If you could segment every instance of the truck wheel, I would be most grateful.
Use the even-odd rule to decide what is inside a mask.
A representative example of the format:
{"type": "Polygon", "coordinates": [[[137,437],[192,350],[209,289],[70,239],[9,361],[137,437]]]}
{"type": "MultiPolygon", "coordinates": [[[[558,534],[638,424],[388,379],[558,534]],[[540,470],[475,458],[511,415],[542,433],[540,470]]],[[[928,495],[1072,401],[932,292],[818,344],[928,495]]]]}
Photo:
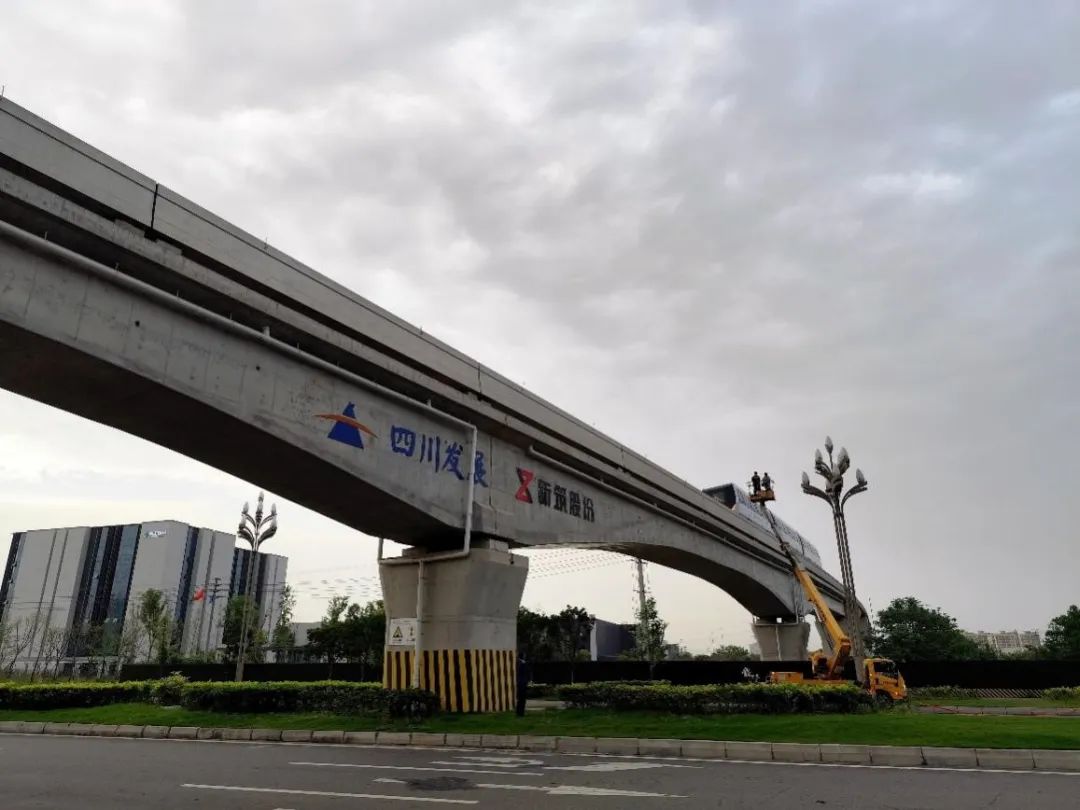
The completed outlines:
{"type": "Polygon", "coordinates": [[[884,692],[877,692],[875,695],[875,701],[876,707],[880,710],[887,710],[893,708],[893,700],[891,696],[884,692]]]}

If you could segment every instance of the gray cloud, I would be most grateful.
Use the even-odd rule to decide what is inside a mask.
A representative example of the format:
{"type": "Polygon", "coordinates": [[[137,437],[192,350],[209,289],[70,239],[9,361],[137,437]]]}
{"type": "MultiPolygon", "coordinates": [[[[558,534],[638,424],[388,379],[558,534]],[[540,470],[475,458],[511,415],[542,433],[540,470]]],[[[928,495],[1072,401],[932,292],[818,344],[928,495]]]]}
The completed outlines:
{"type": "MultiPolygon", "coordinates": [[[[846,443],[870,473],[874,490],[852,506],[858,576],[874,603],[912,592],[952,610],[969,626],[1039,625],[1076,595],[1070,568],[1078,509],[1067,495],[1077,452],[1078,304],[1077,170],[1080,166],[1080,15],[1065,1],[1031,8],[971,1],[885,5],[841,2],[800,5],[684,3],[323,3],[46,4],[15,2],[0,37],[9,95],[454,344],[699,484],[718,483],[767,465],[785,488],[780,510],[828,548],[828,518],[794,493],[794,481],[827,430],[846,443]],[[1015,578],[1016,600],[1000,605],[990,595],[1015,578]]],[[[676,630],[701,644],[711,632],[673,586],[667,593],[676,630]]],[[[549,577],[534,590],[541,602],[563,598],[549,577]]],[[[657,588],[683,580],[655,571],[657,588]]]]}

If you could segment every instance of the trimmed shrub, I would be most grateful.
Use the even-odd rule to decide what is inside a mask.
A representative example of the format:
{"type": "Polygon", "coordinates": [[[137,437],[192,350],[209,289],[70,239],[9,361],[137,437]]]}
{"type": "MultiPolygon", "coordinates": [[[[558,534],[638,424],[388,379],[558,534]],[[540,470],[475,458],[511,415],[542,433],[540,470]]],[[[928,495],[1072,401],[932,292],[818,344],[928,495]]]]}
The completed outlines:
{"type": "Polygon", "coordinates": [[[557,691],[561,688],[557,685],[541,683],[529,683],[527,687],[527,699],[557,700],[559,696],[557,691]]]}
{"type": "Polygon", "coordinates": [[[128,702],[146,702],[150,700],[154,682],[140,681],[121,682],[16,683],[0,684],[0,708],[14,710],[89,707],[128,702]]]}
{"type": "MultiPolygon", "coordinates": [[[[529,683],[527,689],[527,698],[532,699],[555,700],[560,699],[560,690],[566,686],[564,685],[539,683],[529,683]]],[[[669,680],[618,680],[614,681],[592,682],[596,684],[642,686],[657,686],[672,685],[669,680]]]]}
{"type": "Polygon", "coordinates": [[[151,702],[159,705],[174,706],[181,703],[183,689],[189,681],[186,677],[178,673],[172,673],[170,676],[151,682],[150,691],[151,702]]]}
{"type": "Polygon", "coordinates": [[[188,682],[184,676],[175,675],[156,681],[101,682],[73,682],[42,684],[0,684],[0,709],[41,709],[86,707],[131,702],[152,703],[162,705],[180,705],[187,709],[234,713],[313,712],[344,714],[383,714],[411,719],[422,719],[437,713],[440,703],[436,695],[422,690],[390,691],[380,684],[326,681],[322,682],[188,682]]]}
{"type": "Polygon", "coordinates": [[[598,708],[618,710],[646,710],[688,715],[754,713],[784,714],[797,713],[847,713],[869,710],[873,707],[873,697],[863,690],[851,685],[747,684],[730,684],[703,686],[633,685],[613,683],[594,683],[562,686],[558,694],[571,708],[598,708]]]}
{"type": "Polygon", "coordinates": [[[909,698],[938,699],[971,699],[979,697],[977,690],[964,688],[953,686],[930,686],[910,689],[909,698]]]}
{"type": "Polygon", "coordinates": [[[406,718],[412,721],[424,720],[439,712],[440,702],[438,696],[429,691],[417,689],[408,689],[397,691],[389,691],[386,706],[387,713],[392,717],[406,718]]]}
{"type": "Polygon", "coordinates": [[[1080,686],[1076,687],[1058,687],[1047,689],[1043,693],[1043,697],[1048,699],[1057,701],[1080,700],[1080,686]]]}
{"type": "Polygon", "coordinates": [[[416,718],[430,716],[438,709],[438,698],[432,693],[420,690],[395,691],[384,689],[381,684],[332,681],[317,682],[201,682],[184,684],[180,696],[180,705],[190,709],[237,713],[320,712],[344,714],[387,713],[393,716],[416,718]]]}

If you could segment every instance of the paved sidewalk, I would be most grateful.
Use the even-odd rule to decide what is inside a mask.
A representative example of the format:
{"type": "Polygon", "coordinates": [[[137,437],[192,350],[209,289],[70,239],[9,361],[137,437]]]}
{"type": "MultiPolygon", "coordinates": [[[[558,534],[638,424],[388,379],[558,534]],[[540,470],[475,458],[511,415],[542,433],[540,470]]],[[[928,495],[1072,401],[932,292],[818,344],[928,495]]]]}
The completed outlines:
{"type": "Polygon", "coordinates": [[[256,742],[317,743],[345,745],[496,749],[577,754],[599,754],[758,762],[814,763],[844,765],[1007,770],[1011,771],[1038,770],[1064,772],[1080,771],[1080,750],[983,749],[783,743],[731,741],[571,737],[547,737],[523,735],[481,735],[416,732],[366,732],[106,725],[5,721],[0,723],[0,733],[256,742]]]}

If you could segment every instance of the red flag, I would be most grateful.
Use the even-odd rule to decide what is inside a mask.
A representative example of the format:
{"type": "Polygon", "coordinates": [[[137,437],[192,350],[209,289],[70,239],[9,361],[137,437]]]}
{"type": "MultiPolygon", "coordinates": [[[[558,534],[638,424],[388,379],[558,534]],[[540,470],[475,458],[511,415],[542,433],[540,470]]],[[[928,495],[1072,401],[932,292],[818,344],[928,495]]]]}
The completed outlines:
{"type": "Polygon", "coordinates": [[[198,588],[195,593],[192,601],[195,602],[199,601],[205,598],[206,592],[205,588],[198,588]]]}

